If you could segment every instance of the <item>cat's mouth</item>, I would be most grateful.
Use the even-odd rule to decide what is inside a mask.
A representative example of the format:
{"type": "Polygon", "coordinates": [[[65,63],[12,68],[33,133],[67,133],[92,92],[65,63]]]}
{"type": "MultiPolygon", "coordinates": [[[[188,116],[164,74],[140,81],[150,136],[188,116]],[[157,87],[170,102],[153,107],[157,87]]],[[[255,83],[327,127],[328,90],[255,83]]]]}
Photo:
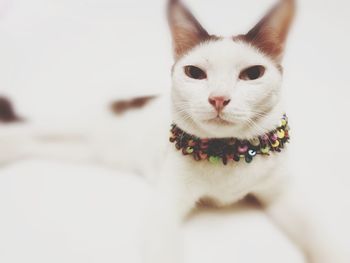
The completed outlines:
{"type": "Polygon", "coordinates": [[[224,119],[218,115],[214,118],[207,120],[206,122],[209,124],[224,126],[233,125],[234,123],[230,121],[228,121],[224,119]]]}

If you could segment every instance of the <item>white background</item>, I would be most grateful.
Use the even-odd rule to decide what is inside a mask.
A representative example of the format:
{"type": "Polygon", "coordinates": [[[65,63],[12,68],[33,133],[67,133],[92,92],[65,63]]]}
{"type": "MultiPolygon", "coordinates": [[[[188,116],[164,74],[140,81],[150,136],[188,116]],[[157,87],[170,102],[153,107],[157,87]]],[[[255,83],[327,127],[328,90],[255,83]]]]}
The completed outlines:
{"type": "MultiPolygon", "coordinates": [[[[115,98],[143,94],[162,93],[170,89],[170,69],[172,62],[170,40],[164,12],[164,0],[0,0],[0,93],[8,95],[15,102],[19,112],[29,119],[44,120],[53,118],[87,119],[115,98]]],[[[140,262],[138,246],[143,216],[143,208],[147,199],[149,188],[140,178],[93,166],[81,166],[36,160],[6,166],[0,172],[0,262],[140,262]]],[[[331,183],[323,194],[326,198],[346,191],[350,185],[348,164],[349,150],[349,65],[349,2],[344,0],[304,0],[299,2],[299,12],[290,39],[285,59],[285,94],[293,130],[294,157],[296,173],[318,182],[324,180],[331,183]]],[[[213,262],[213,257],[220,255],[220,262],[298,262],[299,254],[262,213],[253,209],[236,208],[218,213],[202,213],[192,218],[186,225],[186,238],[190,262],[213,262]]],[[[267,0],[187,0],[188,4],[207,30],[218,35],[230,35],[246,32],[275,1],[267,0]]],[[[349,205],[343,211],[349,211],[349,205]]]]}

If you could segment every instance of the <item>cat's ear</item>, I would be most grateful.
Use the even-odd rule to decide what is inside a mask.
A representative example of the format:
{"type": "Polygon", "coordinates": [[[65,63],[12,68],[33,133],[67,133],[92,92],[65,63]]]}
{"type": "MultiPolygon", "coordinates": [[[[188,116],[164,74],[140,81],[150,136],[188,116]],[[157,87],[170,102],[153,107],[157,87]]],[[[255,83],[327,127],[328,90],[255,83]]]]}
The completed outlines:
{"type": "Polygon", "coordinates": [[[274,8],[252,29],[245,35],[245,39],[249,42],[274,59],[276,62],[280,63],[282,59],[285,46],[286,39],[289,31],[290,26],[294,17],[295,11],[295,0],[280,0],[274,8]]]}
{"type": "Polygon", "coordinates": [[[210,37],[208,33],[182,3],[178,0],[169,0],[168,7],[168,19],[172,35],[174,54],[175,59],[177,59],[195,46],[202,42],[206,40],[210,37]]]}

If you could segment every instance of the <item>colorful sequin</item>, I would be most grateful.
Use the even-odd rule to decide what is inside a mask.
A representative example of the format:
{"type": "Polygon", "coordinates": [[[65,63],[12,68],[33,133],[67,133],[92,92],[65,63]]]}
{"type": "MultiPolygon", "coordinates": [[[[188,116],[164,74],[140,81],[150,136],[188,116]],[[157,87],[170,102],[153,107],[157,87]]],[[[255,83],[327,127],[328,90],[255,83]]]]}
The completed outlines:
{"type": "Polygon", "coordinates": [[[288,119],[286,115],[284,115],[280,122],[280,126],[274,130],[259,137],[248,140],[240,140],[235,138],[215,139],[201,139],[195,136],[186,133],[174,124],[172,126],[171,131],[170,142],[175,143],[176,149],[181,150],[184,155],[190,155],[197,161],[206,160],[213,164],[223,163],[225,166],[229,161],[233,161],[237,162],[243,159],[248,163],[252,162],[255,156],[260,155],[268,155],[272,152],[280,152],[289,141],[289,132],[288,119]]]}

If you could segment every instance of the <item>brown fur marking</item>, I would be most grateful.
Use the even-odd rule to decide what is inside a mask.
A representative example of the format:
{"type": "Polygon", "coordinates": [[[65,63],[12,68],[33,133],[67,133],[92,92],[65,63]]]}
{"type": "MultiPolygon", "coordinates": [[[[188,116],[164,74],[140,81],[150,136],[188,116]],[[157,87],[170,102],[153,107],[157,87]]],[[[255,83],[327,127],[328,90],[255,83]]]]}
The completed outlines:
{"type": "Polygon", "coordinates": [[[115,114],[120,115],[131,109],[136,109],[144,107],[148,103],[158,97],[156,96],[145,96],[141,97],[138,97],[127,100],[120,100],[116,101],[111,104],[111,109],[115,114]]]}
{"type": "Polygon", "coordinates": [[[6,98],[4,97],[0,97],[0,122],[8,123],[13,122],[20,121],[21,119],[15,112],[10,101],[6,98]]]}

